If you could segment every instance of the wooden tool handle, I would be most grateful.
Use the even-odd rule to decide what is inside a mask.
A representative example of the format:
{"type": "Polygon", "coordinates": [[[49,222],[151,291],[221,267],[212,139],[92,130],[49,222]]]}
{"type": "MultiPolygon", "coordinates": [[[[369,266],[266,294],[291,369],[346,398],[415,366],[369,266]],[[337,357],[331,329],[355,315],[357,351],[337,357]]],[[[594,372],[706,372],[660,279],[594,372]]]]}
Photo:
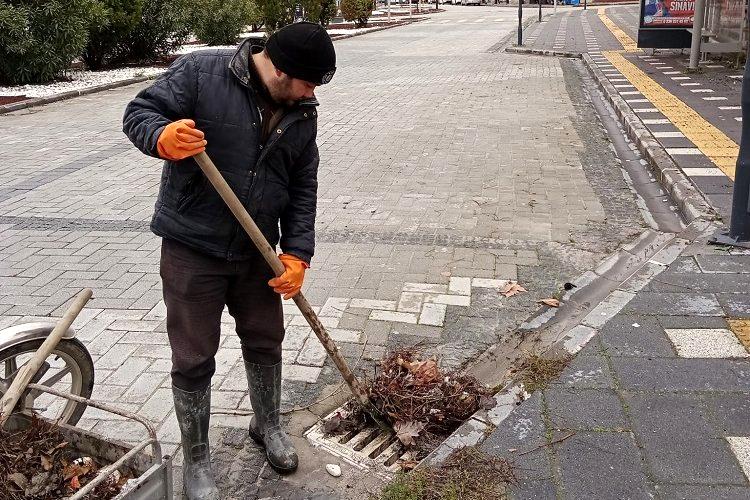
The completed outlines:
{"type": "MultiPolygon", "coordinates": [[[[247,211],[212,161],[204,151],[194,156],[199,166],[254,243],[274,272],[276,276],[280,276],[286,271],[284,266],[247,211]]],[[[329,335],[305,297],[300,291],[293,299],[345,380],[358,402],[377,420],[376,413],[365,391],[341,354],[335,342],[329,335]]]]}
{"type": "Polygon", "coordinates": [[[0,428],[4,425],[30,381],[57,345],[65,332],[69,329],[71,325],[93,294],[92,290],[87,288],[81,291],[75,298],[62,317],[57,323],[52,331],[29,361],[21,367],[8,390],[0,400],[0,428]]]}

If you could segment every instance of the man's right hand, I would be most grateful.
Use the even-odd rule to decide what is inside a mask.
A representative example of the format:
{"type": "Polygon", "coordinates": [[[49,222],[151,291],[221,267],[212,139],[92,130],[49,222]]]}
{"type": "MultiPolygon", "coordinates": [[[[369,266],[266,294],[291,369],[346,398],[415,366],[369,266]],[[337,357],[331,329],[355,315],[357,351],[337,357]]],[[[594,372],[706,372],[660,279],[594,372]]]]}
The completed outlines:
{"type": "Polygon", "coordinates": [[[159,137],[157,143],[157,148],[159,156],[163,159],[175,161],[184,159],[195,155],[205,150],[205,147],[207,143],[204,139],[204,133],[195,128],[195,121],[188,119],[182,119],[171,123],[164,128],[159,137]]]}

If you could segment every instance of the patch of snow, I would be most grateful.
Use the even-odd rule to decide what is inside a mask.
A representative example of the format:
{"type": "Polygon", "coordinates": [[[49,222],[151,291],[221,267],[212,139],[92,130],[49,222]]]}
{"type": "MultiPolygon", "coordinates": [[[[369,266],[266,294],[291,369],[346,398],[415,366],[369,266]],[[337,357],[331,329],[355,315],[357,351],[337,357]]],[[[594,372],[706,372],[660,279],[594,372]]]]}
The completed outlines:
{"type": "Polygon", "coordinates": [[[12,86],[8,87],[0,86],[0,95],[9,96],[20,96],[24,95],[31,98],[47,97],[66,92],[85,89],[100,85],[108,84],[141,76],[152,76],[164,72],[164,67],[135,67],[133,68],[122,68],[104,71],[72,71],[66,72],[71,81],[59,81],[48,84],[12,86]]]}

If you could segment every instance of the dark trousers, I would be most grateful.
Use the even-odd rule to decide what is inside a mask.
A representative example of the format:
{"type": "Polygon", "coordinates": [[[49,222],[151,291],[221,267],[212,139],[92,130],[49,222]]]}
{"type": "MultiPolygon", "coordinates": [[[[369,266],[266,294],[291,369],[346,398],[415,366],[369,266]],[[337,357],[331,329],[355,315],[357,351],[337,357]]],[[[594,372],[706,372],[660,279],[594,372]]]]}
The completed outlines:
{"type": "Polygon", "coordinates": [[[240,338],[243,357],[246,361],[266,365],[275,364],[281,360],[282,343],[284,336],[283,314],[280,295],[274,292],[267,284],[273,273],[260,254],[246,261],[232,262],[206,255],[173,240],[162,239],[160,270],[167,313],[167,330],[172,352],[172,381],[175,386],[186,391],[202,390],[208,385],[215,370],[214,357],[219,347],[221,315],[225,305],[235,320],[237,333],[240,338]]]}

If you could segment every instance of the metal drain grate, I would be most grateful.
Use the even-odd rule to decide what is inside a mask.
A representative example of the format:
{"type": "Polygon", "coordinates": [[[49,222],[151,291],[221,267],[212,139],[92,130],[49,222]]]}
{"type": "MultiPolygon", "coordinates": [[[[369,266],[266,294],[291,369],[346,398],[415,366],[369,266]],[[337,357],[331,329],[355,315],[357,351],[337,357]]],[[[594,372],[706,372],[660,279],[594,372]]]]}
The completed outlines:
{"type": "Polygon", "coordinates": [[[336,414],[344,418],[350,413],[342,407],[333,411],[320,422],[308,430],[304,435],[313,446],[323,449],[333,455],[362,470],[372,470],[384,477],[389,478],[401,469],[397,463],[399,459],[411,460],[411,454],[405,450],[395,435],[392,431],[385,431],[376,426],[365,426],[338,436],[325,436],[324,423],[336,414]]]}

